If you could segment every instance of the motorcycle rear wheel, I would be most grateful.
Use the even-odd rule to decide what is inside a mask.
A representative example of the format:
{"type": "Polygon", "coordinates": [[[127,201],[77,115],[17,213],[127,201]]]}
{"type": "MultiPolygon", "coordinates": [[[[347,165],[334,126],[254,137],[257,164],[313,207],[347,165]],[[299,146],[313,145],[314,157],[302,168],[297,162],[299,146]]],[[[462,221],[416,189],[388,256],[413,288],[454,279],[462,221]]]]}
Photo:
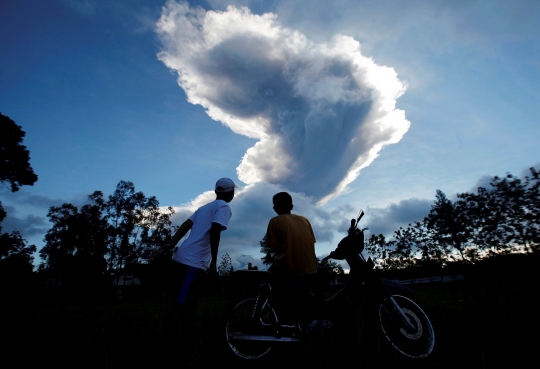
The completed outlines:
{"type": "Polygon", "coordinates": [[[241,301],[233,307],[226,321],[226,337],[227,343],[234,354],[243,359],[258,359],[266,355],[271,351],[272,347],[269,342],[238,340],[233,339],[234,334],[263,334],[269,332],[276,326],[278,319],[274,309],[267,303],[261,312],[260,320],[254,321],[252,316],[257,298],[250,298],[241,301]]]}
{"type": "Polygon", "coordinates": [[[426,357],[432,352],[435,342],[435,337],[433,328],[429,319],[423,310],[411,299],[407,297],[398,295],[393,295],[394,300],[401,308],[410,321],[414,328],[408,328],[402,317],[398,314],[389,298],[384,299],[379,307],[379,322],[383,333],[392,346],[402,354],[411,358],[417,359],[426,357]]]}

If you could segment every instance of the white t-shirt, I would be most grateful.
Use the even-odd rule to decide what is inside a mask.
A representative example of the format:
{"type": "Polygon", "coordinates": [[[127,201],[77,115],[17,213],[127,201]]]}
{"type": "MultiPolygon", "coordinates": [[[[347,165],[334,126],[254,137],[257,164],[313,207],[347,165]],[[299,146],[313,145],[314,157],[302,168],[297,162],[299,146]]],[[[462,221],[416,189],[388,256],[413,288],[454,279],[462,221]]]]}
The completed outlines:
{"type": "Polygon", "coordinates": [[[190,219],[193,223],[190,233],[186,240],[182,243],[172,258],[178,262],[182,263],[186,265],[202,269],[207,269],[211,261],[210,230],[213,222],[222,225],[222,230],[226,230],[227,226],[232,214],[229,204],[222,200],[216,200],[201,207],[191,215],[190,219]]]}

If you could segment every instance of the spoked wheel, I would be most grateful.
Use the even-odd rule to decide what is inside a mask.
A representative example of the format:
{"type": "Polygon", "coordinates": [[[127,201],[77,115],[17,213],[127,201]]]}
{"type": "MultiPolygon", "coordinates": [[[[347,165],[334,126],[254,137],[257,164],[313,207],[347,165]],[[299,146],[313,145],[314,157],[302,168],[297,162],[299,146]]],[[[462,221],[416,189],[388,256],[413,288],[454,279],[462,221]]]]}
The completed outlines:
{"type": "Polygon", "coordinates": [[[412,299],[398,295],[393,295],[394,299],[410,322],[411,326],[408,326],[401,315],[396,309],[390,298],[384,299],[379,307],[379,318],[380,326],[384,334],[393,347],[398,350],[402,354],[412,358],[423,358],[427,356],[432,352],[435,341],[434,331],[428,317],[420,307],[412,299]]]}
{"type": "Polygon", "coordinates": [[[277,322],[277,316],[273,308],[268,304],[262,309],[260,318],[256,321],[252,318],[256,301],[256,297],[240,301],[231,311],[227,319],[226,326],[226,337],[228,345],[237,356],[243,359],[258,359],[269,353],[272,347],[269,342],[253,340],[247,340],[246,338],[251,335],[258,335],[270,333],[277,322]]]}

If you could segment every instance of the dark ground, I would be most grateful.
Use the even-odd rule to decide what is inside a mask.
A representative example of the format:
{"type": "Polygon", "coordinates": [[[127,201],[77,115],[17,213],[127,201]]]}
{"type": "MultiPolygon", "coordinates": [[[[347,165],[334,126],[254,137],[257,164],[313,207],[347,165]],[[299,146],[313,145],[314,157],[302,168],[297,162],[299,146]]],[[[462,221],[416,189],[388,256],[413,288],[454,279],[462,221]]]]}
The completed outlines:
{"type": "MultiPolygon", "coordinates": [[[[311,368],[332,368],[337,366],[379,368],[471,368],[530,367],[530,363],[536,361],[540,326],[540,303],[536,264],[528,261],[526,265],[506,267],[494,264],[467,274],[464,282],[412,286],[417,300],[431,318],[437,340],[432,355],[422,360],[409,360],[397,354],[383,341],[359,335],[362,328],[361,312],[351,307],[345,307],[341,315],[345,323],[341,328],[339,338],[332,344],[309,349],[298,347],[275,350],[274,355],[259,362],[237,362],[224,344],[223,316],[228,303],[216,296],[208,296],[202,299],[196,317],[197,331],[188,352],[175,352],[176,364],[166,367],[199,368],[236,367],[275,368],[280,365],[288,368],[300,365],[311,368]]],[[[164,367],[162,359],[167,353],[160,344],[161,322],[168,305],[159,299],[131,301],[127,295],[121,305],[113,301],[100,302],[4,301],[0,309],[0,351],[3,368],[41,366],[57,368],[153,368],[164,367]]]]}

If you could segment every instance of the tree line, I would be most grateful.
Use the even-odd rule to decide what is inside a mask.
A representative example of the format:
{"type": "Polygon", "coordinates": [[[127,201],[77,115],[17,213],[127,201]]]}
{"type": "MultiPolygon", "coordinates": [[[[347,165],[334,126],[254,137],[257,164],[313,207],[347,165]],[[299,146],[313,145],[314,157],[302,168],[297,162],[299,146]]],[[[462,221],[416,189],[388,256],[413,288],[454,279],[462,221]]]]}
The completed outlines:
{"type": "Polygon", "coordinates": [[[82,268],[88,273],[95,275],[111,274],[124,270],[128,265],[145,264],[150,261],[152,253],[156,251],[164,244],[170,241],[176,228],[171,224],[171,218],[174,213],[172,207],[161,209],[155,196],[147,197],[141,192],[136,192],[134,184],[128,181],[120,181],[112,195],[105,198],[101,191],[96,191],[88,196],[89,203],[79,208],[69,203],[50,207],[47,217],[52,224],[44,239],[46,245],[39,251],[42,261],[38,269],[53,271],[59,275],[68,274],[74,270],[80,272],[82,268]]]}
{"type": "MultiPolygon", "coordinates": [[[[38,176],[34,172],[29,162],[30,158],[29,150],[23,145],[23,141],[25,134],[21,127],[8,117],[0,113],[0,130],[2,133],[0,136],[0,183],[9,188],[11,192],[17,192],[21,186],[32,185],[38,180],[38,176]]],[[[2,231],[1,223],[7,215],[0,201],[0,278],[5,281],[7,277],[22,281],[32,272],[33,266],[33,253],[36,252],[36,245],[28,245],[19,231],[15,231],[8,233],[2,231]]]]}
{"type": "Polygon", "coordinates": [[[476,193],[459,193],[455,201],[450,200],[442,191],[437,190],[435,200],[428,215],[422,220],[414,222],[395,231],[389,241],[382,234],[370,236],[366,241],[366,249],[384,269],[397,269],[411,267],[421,267],[440,268],[456,262],[460,263],[473,264],[479,260],[493,256],[519,252],[529,254],[540,250],[540,173],[534,168],[530,168],[530,174],[521,179],[510,174],[503,177],[494,176],[487,187],[479,187],[476,193]]]}

